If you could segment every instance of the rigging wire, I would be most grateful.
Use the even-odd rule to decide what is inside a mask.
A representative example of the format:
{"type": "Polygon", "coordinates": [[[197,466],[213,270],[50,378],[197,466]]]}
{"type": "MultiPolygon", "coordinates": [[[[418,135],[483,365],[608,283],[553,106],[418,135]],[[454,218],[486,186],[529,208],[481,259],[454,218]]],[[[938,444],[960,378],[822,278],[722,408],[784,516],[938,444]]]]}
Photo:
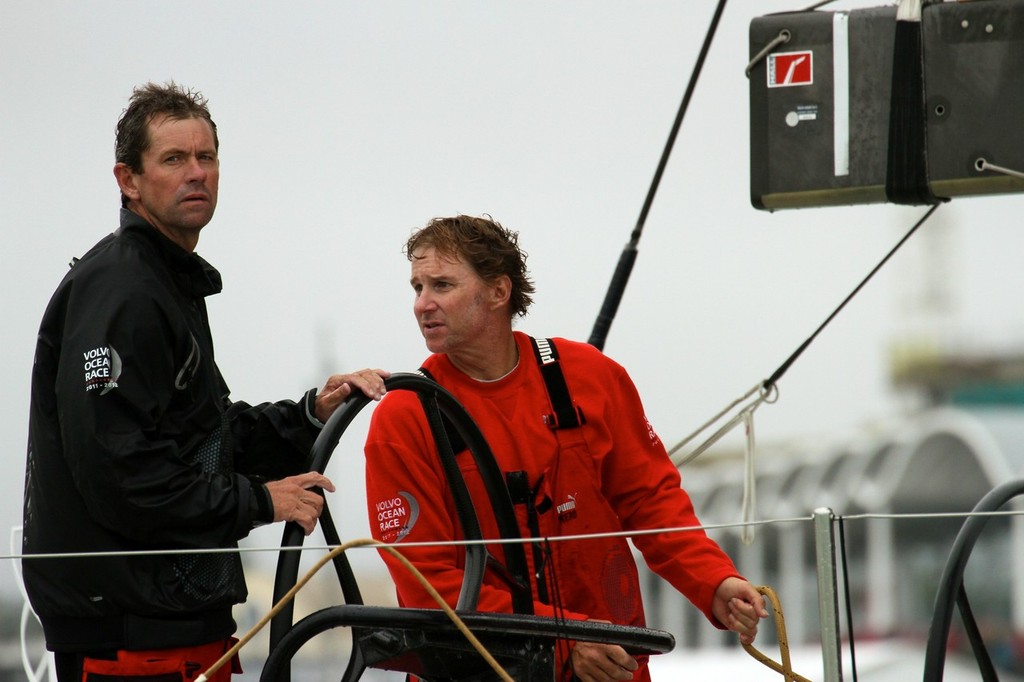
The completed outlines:
{"type": "MultiPolygon", "coordinates": [[[[808,523],[813,519],[807,516],[766,518],[749,522],[708,523],[692,526],[626,530],[622,531],[553,536],[545,536],[541,538],[495,538],[476,540],[457,540],[401,542],[402,548],[414,547],[460,547],[468,545],[496,545],[533,543],[539,540],[549,543],[567,542],[600,538],[628,538],[667,533],[690,532],[703,532],[740,529],[744,526],[760,526],[808,523]]],[[[337,549],[343,545],[306,545],[294,547],[271,546],[198,549],[166,549],[119,551],[100,551],[26,554],[22,552],[14,552],[0,555],[0,560],[30,561],[44,559],[91,558],[114,556],[147,556],[193,554],[231,554],[330,551],[337,549]]],[[[992,510],[994,511],[889,513],[871,512],[842,515],[845,520],[901,520],[910,519],[923,520],[964,519],[974,517],[1024,517],[1024,511],[1012,510],[992,510]]],[[[352,547],[379,550],[378,546],[366,547],[352,547]]]]}
{"type": "Polygon", "coordinates": [[[839,516],[837,521],[840,559],[842,569],[845,610],[847,620],[848,640],[848,647],[850,655],[853,682],[858,682],[857,665],[856,661],[853,616],[851,597],[847,548],[844,517],[839,516]]]}
{"type": "Polygon", "coordinates": [[[812,334],[783,362],[763,384],[766,391],[774,388],[777,382],[830,322],[842,311],[849,302],[891,258],[928,219],[941,204],[934,204],[929,209],[906,234],[867,275],[812,334]]]}
{"type": "Polygon", "coordinates": [[[588,343],[603,351],[607,335],[620,303],[638,253],[637,249],[640,237],[685,114],[690,102],[727,0],[719,0],[704,40],[675,119],[636,224],[618,262],[601,308],[592,330],[588,343]]]}
{"type": "Polygon", "coordinates": [[[803,343],[765,380],[751,389],[670,449],[669,454],[673,456],[696,436],[714,424],[737,405],[760,390],[760,396],[742,409],[740,413],[703,443],[692,453],[684,457],[672,459],[680,466],[690,461],[703,452],[732,428],[741,421],[741,415],[752,412],[763,402],[775,402],[778,390],[777,383],[795,362],[825,328],[863,288],[874,276],[927,220],[941,204],[936,204],[931,207],[866,276],[861,281],[803,343]]]}
{"type": "MultiPolygon", "coordinates": [[[[755,447],[753,413],[764,402],[774,402],[778,395],[777,382],[825,328],[926,221],[941,204],[936,203],[932,206],[818,327],[764,382],[750,390],[711,420],[670,449],[668,453],[677,468],[694,459],[704,452],[741,422],[746,426],[745,472],[743,490],[742,520],[746,522],[753,521],[755,516],[754,506],[756,481],[755,468],[755,447]],[[687,443],[738,404],[752,395],[757,390],[761,394],[741,409],[732,419],[722,426],[691,453],[684,456],[675,454],[687,443]]],[[[745,545],[751,545],[755,539],[752,527],[744,526],[741,539],[745,545]]]]}

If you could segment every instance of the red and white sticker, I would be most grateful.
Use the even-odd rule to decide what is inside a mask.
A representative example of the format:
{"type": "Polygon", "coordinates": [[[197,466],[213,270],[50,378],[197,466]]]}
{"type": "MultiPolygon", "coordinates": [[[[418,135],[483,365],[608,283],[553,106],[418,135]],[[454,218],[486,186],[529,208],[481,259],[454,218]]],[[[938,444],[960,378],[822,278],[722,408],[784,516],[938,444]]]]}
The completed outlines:
{"type": "Polygon", "coordinates": [[[372,513],[376,513],[376,521],[378,525],[378,531],[377,535],[383,542],[390,543],[397,542],[410,533],[419,516],[419,503],[413,495],[407,492],[401,491],[391,498],[380,500],[373,505],[372,513]]]}
{"type": "Polygon", "coordinates": [[[771,88],[809,85],[813,83],[813,51],[799,51],[794,52],[777,53],[768,55],[767,62],[767,86],[771,88]]]}

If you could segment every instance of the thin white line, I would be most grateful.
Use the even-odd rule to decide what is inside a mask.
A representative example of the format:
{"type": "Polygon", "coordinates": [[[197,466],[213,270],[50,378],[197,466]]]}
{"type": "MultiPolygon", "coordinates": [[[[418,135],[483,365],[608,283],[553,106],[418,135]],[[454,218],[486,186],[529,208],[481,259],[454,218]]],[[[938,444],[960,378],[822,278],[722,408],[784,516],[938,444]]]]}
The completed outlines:
{"type": "Polygon", "coordinates": [[[849,89],[850,85],[849,62],[849,53],[848,14],[844,12],[835,12],[833,16],[833,47],[834,151],[834,176],[848,176],[850,161],[850,106],[849,89]]]}
{"type": "Polygon", "coordinates": [[[782,81],[782,84],[787,85],[791,85],[795,74],[796,68],[805,61],[806,61],[808,56],[804,55],[792,61],[791,61],[786,73],[782,81]]]}
{"type": "Polygon", "coordinates": [[[987,517],[1024,515],[1024,511],[1014,511],[1009,510],[1005,511],[972,512],[964,513],[949,512],[947,513],[903,513],[901,514],[867,513],[852,515],[841,515],[842,520],[894,519],[929,519],[952,518],[987,517]]]}
{"type": "MultiPolygon", "coordinates": [[[[353,549],[375,549],[388,546],[397,548],[510,544],[526,544],[541,540],[548,542],[558,542],[618,537],[626,538],[656,534],[716,530],[790,523],[813,523],[813,516],[781,518],[754,521],[614,532],[514,539],[457,540],[422,542],[381,543],[359,547],[353,549]]],[[[255,547],[162,550],[145,550],[129,552],[93,552],[71,553],[21,554],[0,555],[0,560],[9,559],[19,560],[110,557],[115,556],[151,556],[160,555],[301,552],[315,551],[328,552],[340,545],[305,545],[296,547],[267,546],[255,547]]],[[[836,515],[837,519],[847,520],[968,518],[974,516],[1013,516],[1024,515],[1024,511],[1006,511],[923,513],[866,513],[851,515],[836,515]]]]}

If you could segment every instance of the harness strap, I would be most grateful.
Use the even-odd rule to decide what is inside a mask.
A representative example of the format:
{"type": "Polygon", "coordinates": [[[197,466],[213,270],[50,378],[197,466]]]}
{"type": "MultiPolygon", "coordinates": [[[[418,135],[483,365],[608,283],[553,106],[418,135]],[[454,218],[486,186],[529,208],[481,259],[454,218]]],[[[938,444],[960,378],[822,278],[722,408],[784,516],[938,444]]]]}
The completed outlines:
{"type": "MultiPolygon", "coordinates": [[[[442,414],[441,419],[443,428],[447,436],[452,449],[452,454],[457,455],[468,449],[464,440],[456,429],[446,415],[442,414]]],[[[426,368],[420,367],[417,371],[426,378],[436,382],[436,380],[426,368]]]]}
{"type": "MultiPolygon", "coordinates": [[[[553,413],[544,416],[545,423],[553,430],[575,429],[586,422],[582,409],[574,406],[561,367],[557,350],[551,339],[536,339],[531,337],[536,359],[544,381],[553,413]]],[[[447,418],[442,415],[444,426],[454,453],[458,454],[467,449],[463,440],[447,418]]],[[[426,368],[421,367],[416,371],[432,381],[437,381],[426,368]]]]}
{"type": "MultiPolygon", "coordinates": [[[[537,538],[541,536],[538,515],[551,507],[550,499],[545,498],[540,505],[536,504],[536,497],[543,478],[543,473],[532,490],[529,482],[527,472],[522,470],[506,472],[506,484],[513,503],[517,505],[522,504],[526,507],[528,529],[532,538],[537,538]]],[[[534,577],[536,581],[538,592],[538,598],[542,603],[550,604],[546,583],[544,579],[544,569],[546,562],[543,549],[539,543],[533,541],[532,548],[534,563],[534,577]]]]}
{"type": "MultiPolygon", "coordinates": [[[[450,419],[443,412],[427,410],[427,397],[423,394],[418,394],[423,404],[429,426],[441,455],[441,462],[455,506],[460,524],[469,538],[482,538],[477,514],[464,477],[459,469],[455,457],[464,452],[470,452],[467,444],[450,419]],[[444,457],[442,440],[447,440],[453,457],[444,457]]],[[[532,607],[529,586],[520,580],[485,547],[484,551],[485,567],[493,569],[498,577],[508,586],[513,597],[513,605],[518,613],[517,600],[521,595],[528,607],[532,607]]],[[[488,483],[488,471],[481,466],[480,475],[490,495],[493,486],[506,484],[499,478],[497,482],[488,483]]],[[[425,378],[435,381],[426,369],[420,367],[419,371],[425,378]]],[[[475,609],[478,595],[474,595],[468,608],[475,609]]],[[[463,604],[465,595],[460,593],[459,604],[463,604]]],[[[532,614],[532,608],[523,612],[532,614]]],[[[498,523],[500,529],[502,524],[499,518],[498,523]]]]}
{"type": "MultiPolygon", "coordinates": [[[[558,431],[581,427],[585,420],[582,410],[574,406],[559,360],[557,349],[551,339],[537,339],[530,337],[539,369],[545,384],[552,412],[543,416],[544,423],[557,435],[558,431]]],[[[532,488],[524,471],[506,472],[505,483],[514,504],[526,506],[530,535],[535,538],[540,536],[538,515],[551,509],[551,501],[547,498],[538,505],[535,498],[540,487],[540,479],[532,488]]],[[[538,598],[544,603],[551,603],[543,574],[546,563],[544,552],[540,544],[535,542],[533,548],[538,598]]],[[[442,424],[454,454],[458,455],[468,449],[463,439],[447,417],[441,414],[442,424]]],[[[420,367],[417,372],[433,381],[437,381],[425,367],[420,367]]]]}
{"type": "Polygon", "coordinates": [[[545,421],[550,428],[554,430],[577,428],[586,421],[582,411],[574,406],[560,365],[557,349],[551,339],[536,339],[531,337],[536,358],[546,386],[553,413],[545,417],[545,421]]]}

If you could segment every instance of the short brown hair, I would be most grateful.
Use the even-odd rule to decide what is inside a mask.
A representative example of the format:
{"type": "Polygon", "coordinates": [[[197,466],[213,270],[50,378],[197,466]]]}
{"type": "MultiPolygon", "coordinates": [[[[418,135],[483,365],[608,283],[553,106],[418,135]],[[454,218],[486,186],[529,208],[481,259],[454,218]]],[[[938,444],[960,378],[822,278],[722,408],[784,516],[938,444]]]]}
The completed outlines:
{"type": "Polygon", "coordinates": [[[414,251],[421,248],[434,247],[440,254],[459,257],[469,264],[482,279],[489,282],[505,274],[511,279],[510,308],[512,316],[525,316],[535,290],[525,263],[527,255],[518,245],[518,233],[505,228],[489,217],[458,216],[432,219],[426,226],[415,231],[407,242],[403,250],[410,262],[415,258],[414,251]]]}
{"type": "MultiPolygon", "coordinates": [[[[150,147],[148,124],[155,116],[164,115],[176,120],[198,118],[207,121],[210,125],[213,133],[215,149],[220,149],[216,126],[207,107],[207,101],[199,92],[170,81],[162,86],[151,82],[134,88],[128,107],[124,110],[116,126],[115,162],[126,164],[134,173],[142,173],[142,155],[150,147]]],[[[127,199],[122,193],[122,206],[127,205],[127,199]]]]}

